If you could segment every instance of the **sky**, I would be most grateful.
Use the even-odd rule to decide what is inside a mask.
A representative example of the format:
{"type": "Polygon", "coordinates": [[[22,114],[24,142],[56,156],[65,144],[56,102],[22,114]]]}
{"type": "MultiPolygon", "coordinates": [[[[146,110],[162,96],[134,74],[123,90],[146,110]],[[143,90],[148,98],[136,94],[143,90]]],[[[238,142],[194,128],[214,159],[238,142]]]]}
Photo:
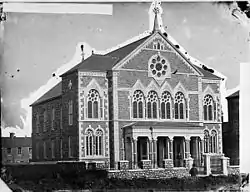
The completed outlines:
{"type": "MultiPolygon", "coordinates": [[[[43,87],[58,76],[59,69],[66,65],[71,68],[78,63],[72,61],[76,51],[76,47],[79,42],[85,42],[88,46],[100,51],[109,49],[148,30],[149,30],[149,12],[150,3],[113,3],[113,15],[77,14],[59,14],[25,13],[7,13],[7,21],[4,22],[4,27],[2,40],[3,44],[3,53],[0,57],[1,61],[1,79],[3,103],[2,107],[3,123],[4,127],[21,128],[21,134],[30,134],[31,130],[31,109],[27,106],[32,103],[31,95],[36,93],[39,88],[43,87]],[[51,76],[56,71],[56,77],[51,76]]],[[[240,77],[240,63],[248,61],[248,30],[238,20],[233,18],[222,5],[211,3],[162,3],[163,14],[162,15],[162,20],[166,30],[192,57],[196,58],[211,67],[215,69],[227,77],[226,89],[232,89],[239,85],[240,77]]]]}

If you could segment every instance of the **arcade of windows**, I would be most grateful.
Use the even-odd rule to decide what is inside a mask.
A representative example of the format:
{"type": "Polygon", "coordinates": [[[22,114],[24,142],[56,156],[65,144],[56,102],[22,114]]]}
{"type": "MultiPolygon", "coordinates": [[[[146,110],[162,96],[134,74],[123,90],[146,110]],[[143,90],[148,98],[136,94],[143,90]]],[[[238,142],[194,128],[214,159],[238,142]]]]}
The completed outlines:
{"type": "Polygon", "coordinates": [[[211,131],[211,136],[208,131],[209,130],[205,130],[204,133],[204,152],[207,153],[217,153],[217,142],[218,144],[217,136],[217,132],[214,130],[211,131]]]}
{"type": "Polygon", "coordinates": [[[157,93],[154,91],[150,91],[145,99],[143,92],[139,90],[136,90],[133,95],[132,99],[133,113],[133,118],[143,118],[144,114],[143,113],[144,105],[145,105],[144,101],[146,100],[146,114],[145,116],[149,119],[157,119],[159,115],[158,114],[158,109],[160,105],[160,115],[161,119],[171,119],[172,110],[172,106],[174,106],[174,118],[177,119],[184,119],[184,112],[186,104],[185,98],[183,93],[179,92],[176,93],[174,100],[172,99],[171,94],[167,91],[163,92],[160,99],[158,97],[157,93]]]}
{"type": "Polygon", "coordinates": [[[98,128],[95,132],[91,129],[87,129],[86,131],[85,142],[86,143],[85,148],[85,152],[86,156],[102,156],[104,155],[103,150],[104,144],[103,140],[104,138],[104,134],[102,130],[98,128]]]}
{"type": "MultiPolygon", "coordinates": [[[[174,97],[173,99],[171,95],[167,90],[163,92],[160,98],[158,98],[158,94],[154,91],[150,91],[145,99],[143,92],[139,90],[136,90],[133,95],[132,98],[132,117],[136,119],[144,118],[144,116],[149,119],[157,119],[159,115],[161,119],[171,119],[172,115],[174,119],[184,119],[188,117],[187,104],[186,100],[183,93],[181,92],[177,92],[174,97]],[[146,106],[146,110],[144,113],[144,104],[146,106]],[[174,110],[171,109],[174,107],[174,110]],[[146,105],[145,103],[146,100],[146,105]]],[[[216,106],[211,95],[206,95],[204,98],[203,106],[204,110],[204,120],[209,121],[215,120],[216,118],[216,106]],[[213,113],[214,110],[214,115],[213,113]]]]}

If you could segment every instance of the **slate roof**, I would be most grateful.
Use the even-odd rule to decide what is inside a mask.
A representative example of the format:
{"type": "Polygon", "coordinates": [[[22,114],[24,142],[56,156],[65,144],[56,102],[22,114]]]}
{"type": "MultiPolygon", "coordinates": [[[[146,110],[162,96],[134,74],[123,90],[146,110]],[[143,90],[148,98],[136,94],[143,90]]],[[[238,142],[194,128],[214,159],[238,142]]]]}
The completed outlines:
{"type": "Polygon", "coordinates": [[[150,36],[149,34],[148,36],[147,36],[143,38],[133,42],[127,45],[117,49],[113,51],[106,54],[106,55],[119,58],[119,62],[120,61],[124,58],[134,50],[140,45],[147,40],[150,36]]]}
{"type": "Polygon", "coordinates": [[[32,147],[32,141],[31,137],[16,137],[12,138],[8,137],[3,137],[1,138],[2,142],[2,147],[5,148],[23,147],[32,147]]]}
{"type": "Polygon", "coordinates": [[[78,70],[91,71],[106,72],[104,71],[110,70],[120,61],[124,58],[130,53],[134,50],[146,40],[149,36],[147,36],[143,38],[133,42],[129,44],[119,48],[115,50],[104,55],[94,54],[93,54],[85,60],[84,60],[78,64],[74,67],[63,74],[60,76],[63,76],[70,73],[78,70]]]}
{"type": "Polygon", "coordinates": [[[213,79],[220,80],[221,78],[206,70],[205,70],[202,68],[193,64],[192,65],[202,73],[205,78],[213,79]]]}
{"type": "Polygon", "coordinates": [[[228,98],[239,97],[239,90],[235,92],[227,97],[228,98]]]}
{"type": "Polygon", "coordinates": [[[63,76],[70,73],[78,70],[91,71],[105,72],[106,71],[112,69],[112,67],[116,64],[119,59],[118,58],[106,55],[103,55],[93,54],[85,60],[81,62],[77,65],[62,75],[60,76],[63,76]]]}
{"type": "Polygon", "coordinates": [[[30,106],[36,105],[42,103],[42,102],[50,100],[58,97],[61,96],[62,92],[62,82],[60,82],[52,88],[37,100],[32,104],[30,106]]]}
{"type": "Polygon", "coordinates": [[[169,122],[171,121],[160,122],[154,121],[156,122],[148,121],[137,121],[139,122],[135,122],[135,123],[124,126],[124,127],[137,126],[144,126],[142,127],[149,126],[147,127],[153,126],[153,127],[155,126],[167,128],[165,127],[204,127],[198,124],[185,122],[169,122]]]}

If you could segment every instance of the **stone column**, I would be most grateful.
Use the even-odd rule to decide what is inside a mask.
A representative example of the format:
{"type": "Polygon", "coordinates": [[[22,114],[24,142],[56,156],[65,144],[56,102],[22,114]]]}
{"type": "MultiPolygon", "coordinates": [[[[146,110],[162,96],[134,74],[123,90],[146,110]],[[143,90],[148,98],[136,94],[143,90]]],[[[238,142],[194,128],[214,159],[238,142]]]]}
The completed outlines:
{"type": "Polygon", "coordinates": [[[204,156],[203,158],[204,150],[204,140],[201,136],[200,147],[200,151],[201,161],[202,167],[204,164],[204,156]]]}
{"type": "Polygon", "coordinates": [[[191,157],[190,152],[190,138],[189,137],[185,137],[185,159],[189,159],[187,158],[191,157]]]}
{"type": "Polygon", "coordinates": [[[153,167],[156,168],[157,168],[157,138],[153,138],[152,144],[153,152],[153,167]]]}
{"type": "Polygon", "coordinates": [[[169,159],[164,159],[163,162],[163,167],[166,168],[172,168],[173,166],[173,139],[172,137],[168,139],[168,153],[167,158],[169,159]]]}
{"type": "Polygon", "coordinates": [[[153,167],[153,143],[152,139],[149,139],[149,160],[151,160],[152,164],[151,162],[152,169],[153,167]]]}
{"type": "Polygon", "coordinates": [[[169,151],[168,159],[174,160],[173,159],[173,138],[169,138],[169,144],[168,142],[169,149],[168,153],[169,151]]]}
{"type": "Polygon", "coordinates": [[[134,166],[134,143],[133,138],[130,139],[131,149],[131,167],[133,170],[134,166]]]}
{"type": "Polygon", "coordinates": [[[134,169],[137,169],[138,167],[138,163],[137,160],[138,162],[137,153],[137,138],[133,138],[133,165],[134,169]]]}
{"type": "Polygon", "coordinates": [[[193,164],[193,159],[191,158],[190,149],[190,137],[185,137],[185,160],[184,158],[185,166],[186,168],[191,169],[191,168],[193,164]]]}
{"type": "Polygon", "coordinates": [[[148,138],[147,139],[147,160],[150,160],[150,142],[148,138]]]}

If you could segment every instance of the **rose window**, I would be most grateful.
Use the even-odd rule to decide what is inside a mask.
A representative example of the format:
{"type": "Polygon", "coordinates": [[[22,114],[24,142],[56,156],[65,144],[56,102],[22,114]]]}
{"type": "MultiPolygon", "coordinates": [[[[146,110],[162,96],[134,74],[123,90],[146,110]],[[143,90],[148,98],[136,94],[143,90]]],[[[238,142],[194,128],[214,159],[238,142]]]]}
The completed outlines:
{"type": "Polygon", "coordinates": [[[151,71],[153,75],[158,77],[159,79],[162,75],[163,77],[167,72],[168,66],[165,59],[159,55],[155,55],[157,56],[154,56],[151,60],[149,64],[151,71]]]}

